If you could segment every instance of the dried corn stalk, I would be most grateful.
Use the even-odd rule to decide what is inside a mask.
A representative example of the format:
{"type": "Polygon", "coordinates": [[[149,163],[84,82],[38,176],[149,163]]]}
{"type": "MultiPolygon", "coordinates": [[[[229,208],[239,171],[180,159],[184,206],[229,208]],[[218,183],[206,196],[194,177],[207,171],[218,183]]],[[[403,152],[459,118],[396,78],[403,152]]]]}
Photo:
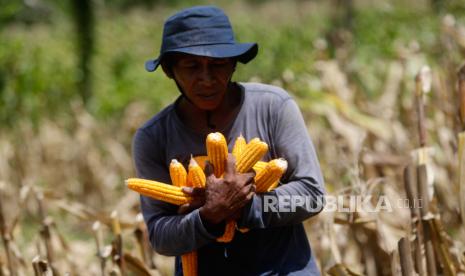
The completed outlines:
{"type": "Polygon", "coordinates": [[[459,145],[458,149],[459,165],[459,194],[461,215],[462,217],[462,222],[465,227],[465,132],[461,132],[459,135],[459,145]]]}
{"type": "Polygon", "coordinates": [[[460,207],[462,219],[462,222],[465,226],[465,66],[464,64],[458,72],[459,106],[459,113],[462,125],[462,132],[458,136],[458,144],[459,170],[459,189],[460,207]]]}

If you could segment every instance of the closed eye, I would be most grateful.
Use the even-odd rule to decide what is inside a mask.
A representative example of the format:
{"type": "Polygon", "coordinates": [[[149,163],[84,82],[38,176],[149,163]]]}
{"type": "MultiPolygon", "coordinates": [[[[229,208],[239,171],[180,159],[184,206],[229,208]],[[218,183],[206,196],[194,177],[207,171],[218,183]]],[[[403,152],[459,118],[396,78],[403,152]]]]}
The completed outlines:
{"type": "Polygon", "coordinates": [[[185,68],[195,68],[197,65],[197,63],[192,61],[186,61],[188,62],[183,62],[179,63],[179,66],[185,68]]]}

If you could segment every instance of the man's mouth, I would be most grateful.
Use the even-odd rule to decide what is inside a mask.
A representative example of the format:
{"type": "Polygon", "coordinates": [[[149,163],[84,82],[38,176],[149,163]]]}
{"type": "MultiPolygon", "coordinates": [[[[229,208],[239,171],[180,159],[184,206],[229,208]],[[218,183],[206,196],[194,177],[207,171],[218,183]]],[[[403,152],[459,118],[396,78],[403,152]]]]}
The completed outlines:
{"type": "Polygon", "coordinates": [[[217,93],[212,93],[214,94],[203,94],[197,95],[201,98],[205,100],[210,100],[214,99],[217,95],[217,93]]]}

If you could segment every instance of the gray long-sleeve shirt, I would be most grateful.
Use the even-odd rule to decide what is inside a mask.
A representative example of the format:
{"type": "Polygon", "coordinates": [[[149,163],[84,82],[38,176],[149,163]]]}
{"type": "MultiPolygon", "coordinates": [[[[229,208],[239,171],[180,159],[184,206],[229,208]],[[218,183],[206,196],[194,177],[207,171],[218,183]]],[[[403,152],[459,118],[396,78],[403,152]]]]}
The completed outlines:
{"type": "MultiPolygon", "coordinates": [[[[255,195],[250,203],[245,208],[239,226],[252,229],[246,233],[237,232],[233,241],[229,244],[217,243],[214,236],[204,228],[197,209],[186,215],[177,215],[177,206],[141,196],[141,206],[152,246],[160,254],[176,256],[198,249],[199,275],[319,275],[301,222],[320,211],[323,203],[324,185],[317,157],[302,116],[294,100],[282,89],[268,85],[253,83],[240,83],[242,100],[240,110],[233,122],[220,132],[225,134],[230,152],[236,138],[241,134],[249,141],[253,138],[258,137],[269,145],[269,151],[262,160],[267,161],[281,157],[288,161],[288,168],[276,189],[268,193],[255,195]]],[[[137,177],[171,183],[169,175],[169,163],[174,158],[183,163],[186,168],[191,155],[206,156],[205,135],[200,135],[187,127],[177,116],[174,103],[160,112],[138,129],[133,142],[133,151],[137,177]]],[[[178,259],[176,267],[176,274],[181,276],[182,271],[178,259]]]]}

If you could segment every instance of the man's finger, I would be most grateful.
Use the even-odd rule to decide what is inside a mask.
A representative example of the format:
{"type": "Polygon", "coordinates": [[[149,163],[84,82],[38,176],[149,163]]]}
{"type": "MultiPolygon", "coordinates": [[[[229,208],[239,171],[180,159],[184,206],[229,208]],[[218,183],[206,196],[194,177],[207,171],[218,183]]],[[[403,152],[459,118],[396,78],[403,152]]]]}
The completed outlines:
{"type": "Polygon", "coordinates": [[[226,179],[226,176],[231,176],[235,174],[236,172],[236,160],[234,156],[230,152],[227,157],[225,171],[225,176],[224,176],[226,179]]]}
{"type": "Polygon", "coordinates": [[[248,184],[242,187],[242,189],[243,193],[246,194],[250,193],[251,192],[255,192],[256,190],[256,185],[254,184],[248,184]]]}
{"type": "Polygon", "coordinates": [[[178,214],[185,214],[189,212],[192,208],[191,204],[189,203],[188,203],[181,205],[178,209],[178,214]]]}
{"type": "Polygon", "coordinates": [[[192,190],[191,195],[194,197],[200,197],[205,195],[205,188],[201,187],[194,187],[196,188],[191,188],[192,190]]]}
{"type": "Polygon", "coordinates": [[[254,184],[252,184],[250,188],[250,192],[254,192],[255,194],[256,189],[256,185],[254,184]]]}
{"type": "Polygon", "coordinates": [[[194,201],[181,205],[178,209],[178,214],[185,214],[190,212],[204,205],[204,200],[202,199],[195,199],[194,201]]]}
{"type": "Polygon", "coordinates": [[[195,188],[184,186],[182,187],[182,191],[186,194],[191,196],[194,195],[195,190],[193,189],[195,188]]]}
{"type": "Polygon", "coordinates": [[[256,174],[256,172],[254,168],[253,167],[246,173],[252,173],[254,177],[256,174]]]}
{"type": "Polygon", "coordinates": [[[254,183],[255,172],[248,172],[242,175],[245,177],[245,183],[247,184],[254,183]]]}
{"type": "Polygon", "coordinates": [[[250,192],[246,197],[248,202],[249,201],[253,198],[253,197],[255,194],[254,190],[253,192],[250,192]]]}
{"type": "Polygon", "coordinates": [[[205,167],[204,171],[207,178],[209,178],[213,176],[214,176],[213,167],[213,165],[208,161],[205,162],[205,167]]]}

